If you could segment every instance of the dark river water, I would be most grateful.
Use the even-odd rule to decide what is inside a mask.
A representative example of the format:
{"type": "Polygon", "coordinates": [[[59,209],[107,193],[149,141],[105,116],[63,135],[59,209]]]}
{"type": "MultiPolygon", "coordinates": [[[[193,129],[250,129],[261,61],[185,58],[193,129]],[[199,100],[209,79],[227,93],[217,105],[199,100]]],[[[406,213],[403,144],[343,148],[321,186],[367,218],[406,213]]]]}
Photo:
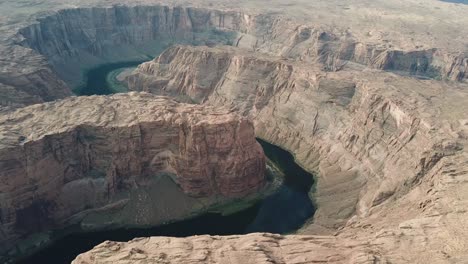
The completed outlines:
{"type": "MultiPolygon", "coordinates": [[[[225,235],[244,234],[254,232],[289,233],[298,229],[309,219],[313,216],[315,209],[309,197],[309,192],[313,183],[313,176],[295,163],[294,158],[290,153],[274,145],[258,139],[263,148],[266,155],[286,175],[283,184],[277,191],[250,207],[234,214],[227,215],[208,213],[195,218],[149,229],[123,229],[99,232],[72,234],[57,241],[48,248],[20,262],[29,264],[36,263],[58,264],[69,263],[79,254],[89,250],[98,244],[107,240],[122,241],[127,241],[136,237],[163,236],[182,237],[207,234],[212,235],[225,235]]],[[[105,71],[101,69],[101,74],[115,70],[117,66],[126,67],[134,66],[128,64],[124,66],[119,65],[112,67],[107,67],[105,71]]],[[[98,91],[107,93],[106,86],[98,91]]]]}
{"type": "Polygon", "coordinates": [[[126,68],[135,67],[146,61],[130,61],[128,62],[121,62],[106,64],[93,68],[86,72],[86,76],[87,78],[86,83],[87,84],[74,90],[77,95],[105,95],[115,93],[116,91],[112,89],[111,85],[108,82],[107,78],[110,73],[116,70],[126,68]]]}

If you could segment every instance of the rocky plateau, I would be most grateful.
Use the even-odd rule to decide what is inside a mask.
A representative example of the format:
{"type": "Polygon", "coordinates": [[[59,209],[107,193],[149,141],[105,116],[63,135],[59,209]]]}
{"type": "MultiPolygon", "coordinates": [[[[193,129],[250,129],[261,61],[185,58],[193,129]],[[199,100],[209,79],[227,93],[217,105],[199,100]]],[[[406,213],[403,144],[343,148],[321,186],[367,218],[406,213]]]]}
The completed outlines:
{"type": "Polygon", "coordinates": [[[4,252],[34,248],[48,230],[76,225],[89,230],[118,226],[153,225],[187,216],[216,202],[257,192],[264,182],[265,157],[254,137],[259,137],[290,151],[301,166],[316,174],[315,185],[310,194],[317,208],[314,218],[294,235],[256,234],[242,236],[200,236],[184,238],[153,237],[135,239],[125,243],[108,241],[77,257],[73,263],[442,263],[468,263],[468,82],[468,6],[433,0],[418,1],[414,0],[288,1],[179,1],[168,3],[164,1],[73,0],[65,2],[52,0],[0,2],[0,182],[0,247],[4,252]],[[85,70],[104,63],[148,58],[126,80],[131,93],[108,96],[72,97],[72,89],[82,85],[85,70]],[[178,211],[167,210],[168,200],[177,201],[178,211]]]}

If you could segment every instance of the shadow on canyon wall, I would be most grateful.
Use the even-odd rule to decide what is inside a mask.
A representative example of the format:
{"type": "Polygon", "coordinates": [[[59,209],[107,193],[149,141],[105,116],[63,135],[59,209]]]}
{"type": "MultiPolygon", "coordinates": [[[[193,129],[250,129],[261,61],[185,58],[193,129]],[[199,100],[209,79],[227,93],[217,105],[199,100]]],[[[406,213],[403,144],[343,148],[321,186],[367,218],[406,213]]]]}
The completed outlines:
{"type": "Polygon", "coordinates": [[[263,140],[258,139],[263,148],[266,155],[284,175],[283,185],[274,193],[250,207],[239,212],[227,215],[215,213],[208,213],[195,218],[157,227],[145,229],[123,229],[107,231],[72,234],[60,239],[47,248],[19,262],[20,264],[41,263],[57,264],[70,263],[78,254],[82,253],[107,240],[126,242],[137,237],[160,236],[183,237],[198,235],[230,235],[262,232],[279,233],[283,234],[292,232],[298,229],[309,219],[313,216],[315,209],[309,197],[309,192],[313,184],[313,175],[307,172],[294,162],[294,157],[288,152],[263,140]]]}

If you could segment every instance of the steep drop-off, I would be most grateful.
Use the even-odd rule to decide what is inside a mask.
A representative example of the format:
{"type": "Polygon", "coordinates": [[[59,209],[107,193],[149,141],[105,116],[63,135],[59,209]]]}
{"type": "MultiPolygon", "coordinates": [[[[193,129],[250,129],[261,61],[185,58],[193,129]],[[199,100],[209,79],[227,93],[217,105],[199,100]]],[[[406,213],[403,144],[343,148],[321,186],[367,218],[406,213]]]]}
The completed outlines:
{"type": "Polygon", "coordinates": [[[0,82],[13,87],[14,91],[0,101],[4,105],[23,105],[62,98],[70,94],[70,89],[63,84],[62,79],[72,88],[80,86],[83,82],[82,72],[100,64],[121,61],[133,61],[159,54],[165,47],[177,43],[196,45],[204,45],[227,44],[253,51],[298,60],[319,63],[326,71],[338,71],[349,65],[358,65],[397,72],[405,74],[462,81],[467,80],[468,60],[466,52],[451,52],[441,48],[399,47],[389,43],[370,41],[343,28],[334,28],[327,25],[306,25],[276,14],[251,14],[243,12],[189,7],[147,6],[114,6],[113,7],[77,8],[58,11],[51,15],[37,15],[37,22],[19,29],[17,34],[6,41],[6,47],[1,47],[0,53],[8,57],[9,64],[1,65],[5,69],[6,76],[12,75],[16,69],[24,67],[28,71],[37,72],[45,58],[56,74],[51,72],[51,77],[40,75],[40,80],[28,78],[22,82],[8,83],[4,77],[0,82]],[[38,92],[33,88],[38,81],[48,81],[48,88],[38,92]]]}
{"type": "MultiPolygon", "coordinates": [[[[314,196],[319,209],[312,224],[300,232],[325,236],[289,236],[255,235],[225,238],[209,237],[180,239],[150,238],[121,244],[105,243],[77,260],[83,262],[111,263],[162,262],[215,262],[292,263],[325,262],[352,263],[463,263],[468,259],[467,202],[468,153],[467,78],[466,7],[437,1],[399,0],[375,1],[362,0],[270,1],[210,1],[213,9],[206,8],[208,1],[194,0],[189,4],[204,4],[205,8],[152,6],[108,6],[114,4],[130,4],[123,0],[65,1],[44,0],[40,1],[3,1],[0,5],[0,60],[3,105],[19,106],[62,98],[70,94],[70,89],[82,81],[81,71],[106,62],[134,59],[155,55],[168,45],[178,43],[213,45],[223,43],[240,48],[171,48],[156,60],[141,67],[129,80],[134,89],[170,95],[183,102],[203,103],[202,107],[229,107],[252,119],[258,136],[290,150],[302,166],[318,173],[314,196]],[[37,81],[35,73],[45,68],[49,75],[37,81]],[[440,79],[445,81],[419,80],[402,76],[440,79]],[[34,90],[44,79],[52,85],[34,90]],[[9,6],[22,5],[9,15],[9,6]],[[301,23],[290,17],[295,15],[304,17],[301,23]],[[369,69],[392,71],[398,75],[369,69]]],[[[89,226],[105,223],[116,218],[91,217],[89,226]]],[[[134,4],[154,4],[153,0],[137,0],[134,4]]],[[[138,112],[138,104],[128,107],[138,112]]],[[[81,111],[82,105],[76,105],[76,111],[81,111]]]]}
{"type": "MultiPolygon", "coordinates": [[[[393,252],[394,247],[386,245],[396,243],[395,247],[424,239],[425,245],[419,247],[434,253],[433,257],[442,257],[436,252],[442,243],[452,244],[452,254],[459,255],[464,247],[459,240],[468,233],[460,228],[452,227],[449,219],[467,219],[466,211],[457,209],[455,205],[462,205],[460,194],[453,190],[466,188],[466,153],[464,149],[467,144],[466,101],[468,89],[466,85],[408,78],[374,70],[358,71],[347,69],[333,73],[321,71],[319,65],[260,55],[229,47],[196,47],[176,46],[166,51],[153,61],[142,64],[128,79],[130,89],[172,96],[177,99],[197,102],[207,106],[229,106],[253,120],[257,135],[290,150],[307,170],[318,172],[313,197],[318,207],[312,225],[303,229],[301,233],[332,234],[335,227],[340,229],[341,237],[376,238],[382,236],[383,245],[379,252],[393,252]]],[[[392,255],[394,260],[415,258],[415,252],[402,251],[398,257],[392,255]]]]}
{"type": "Polygon", "coordinates": [[[168,45],[176,43],[201,44],[227,44],[262,53],[266,53],[300,60],[320,62],[326,70],[341,70],[347,63],[351,62],[380,69],[458,80],[465,80],[468,60],[466,54],[451,54],[442,50],[417,48],[409,50],[378,43],[364,42],[342,29],[316,25],[303,25],[289,19],[275,15],[262,15],[202,8],[155,6],[139,6],[133,7],[117,6],[110,8],[83,8],[60,11],[55,15],[39,19],[39,23],[19,30],[24,39],[21,45],[29,47],[43,55],[54,65],[60,76],[68,81],[78,81],[71,79],[76,70],[71,64],[76,59],[81,68],[103,60],[107,62],[146,55],[154,55],[168,45]]]}
{"type": "Polygon", "coordinates": [[[59,11],[56,15],[49,16],[39,19],[38,23],[20,30],[20,34],[24,37],[21,45],[31,48],[47,58],[60,77],[72,86],[78,86],[82,81],[81,70],[100,64],[119,61],[141,60],[158,54],[166,47],[174,43],[199,44],[207,44],[211,45],[232,43],[236,34],[230,27],[232,22],[240,15],[235,13],[207,9],[158,6],[139,6],[133,7],[117,6],[110,8],[83,8],[59,11]],[[225,27],[225,20],[229,27],[225,27]]]}
{"type": "Polygon", "coordinates": [[[79,231],[121,227],[146,227],[181,219],[208,209],[211,204],[227,202],[231,198],[240,197],[257,192],[264,184],[265,159],[260,145],[256,142],[252,123],[232,111],[202,106],[179,104],[167,98],[132,93],[105,97],[87,97],[71,98],[58,102],[32,106],[9,112],[3,112],[0,118],[0,155],[1,231],[0,242],[1,256],[8,250],[13,254],[27,252],[48,243],[62,229],[76,225],[79,231]]]}
{"type": "Polygon", "coordinates": [[[19,47],[9,47],[4,50],[0,47],[1,60],[0,61],[0,106],[13,107],[17,107],[54,100],[73,95],[65,82],[57,76],[44,57],[39,56],[35,51],[29,50],[25,50],[19,47]],[[21,52],[14,52],[19,48],[21,52]],[[3,54],[9,54],[4,56],[3,54]]]}
{"type": "Polygon", "coordinates": [[[286,233],[294,232],[304,224],[314,214],[314,208],[308,195],[313,183],[313,178],[311,174],[305,171],[295,163],[292,155],[283,149],[258,139],[266,155],[270,160],[267,167],[265,188],[259,193],[240,198],[227,206],[222,206],[217,209],[189,219],[155,227],[132,229],[127,228],[71,234],[55,242],[49,247],[21,261],[17,264],[44,263],[69,263],[75,259],[77,255],[92,249],[97,245],[108,240],[126,242],[138,237],[159,236],[184,237],[199,235],[234,235],[247,234],[255,232],[286,233]]]}

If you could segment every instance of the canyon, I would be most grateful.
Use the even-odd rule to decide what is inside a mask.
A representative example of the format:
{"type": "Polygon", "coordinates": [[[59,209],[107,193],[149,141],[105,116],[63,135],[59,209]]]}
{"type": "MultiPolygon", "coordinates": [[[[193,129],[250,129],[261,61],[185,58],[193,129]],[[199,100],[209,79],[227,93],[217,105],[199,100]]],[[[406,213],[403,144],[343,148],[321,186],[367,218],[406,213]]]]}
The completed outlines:
{"type": "Polygon", "coordinates": [[[178,219],[182,219],[215,205],[228,201],[230,197],[242,197],[264,186],[265,160],[260,146],[255,140],[253,125],[247,120],[232,112],[192,105],[180,105],[167,98],[132,93],[106,97],[75,97],[58,102],[32,106],[2,114],[1,149],[2,237],[2,248],[10,250],[11,245],[17,245],[17,251],[45,243],[54,238],[50,231],[77,225],[84,231],[121,227],[151,226],[178,219]],[[134,104],[140,107],[131,110],[134,104]]]}
{"type": "Polygon", "coordinates": [[[293,152],[298,162],[307,169],[318,173],[314,198],[318,206],[313,222],[323,227],[336,228],[344,224],[358,209],[363,213],[383,203],[389,198],[406,194],[422,175],[429,172],[443,157],[452,155],[463,149],[465,124],[456,124],[458,118],[464,115],[466,90],[462,87],[452,90],[447,84],[426,80],[417,80],[372,70],[343,69],[333,73],[321,71],[320,65],[284,60],[269,56],[263,56],[229,47],[206,48],[202,47],[174,46],[152,61],[140,65],[134,73],[127,78],[129,90],[145,91],[217,107],[228,105],[254,122],[257,135],[269,141],[277,143],[293,152]],[[428,100],[435,94],[444,94],[445,100],[428,100]],[[453,124],[448,131],[440,130],[446,124],[453,124]],[[420,113],[429,116],[423,118],[420,113]]]}
{"type": "MultiPolygon", "coordinates": [[[[1,85],[6,92],[2,97],[1,105],[19,106],[63,98],[70,95],[69,87],[74,88],[82,84],[82,75],[78,72],[103,63],[147,59],[153,57],[173,43],[200,45],[228,44],[262,53],[304,61],[318,61],[328,70],[337,71],[349,63],[421,76],[466,81],[468,65],[466,47],[462,36],[466,35],[462,23],[455,22],[452,29],[443,23],[433,28],[434,34],[415,31],[422,24],[407,20],[404,16],[399,17],[407,27],[400,27],[400,33],[383,27],[379,32],[363,25],[359,13],[348,24],[358,24],[357,30],[352,32],[341,25],[333,28],[327,20],[340,13],[355,8],[331,11],[322,6],[319,8],[326,10],[329,17],[312,17],[310,23],[301,23],[302,14],[298,13],[296,21],[285,15],[269,11],[261,12],[253,7],[252,14],[238,11],[233,8],[211,9],[199,7],[200,3],[194,2],[192,7],[154,6],[154,1],[136,2],[129,6],[118,5],[110,7],[98,1],[92,3],[68,2],[69,6],[81,7],[66,9],[67,5],[49,1],[51,12],[57,8],[52,14],[45,12],[33,13],[26,21],[11,22],[7,19],[2,20],[0,54],[7,59],[2,65],[1,85]],[[448,44],[436,34],[445,35],[457,33],[448,44]],[[14,69],[22,68],[20,74],[14,69]]],[[[464,21],[464,17],[447,9],[447,4],[432,3],[440,12],[438,16],[456,21],[464,21]]],[[[8,11],[22,10],[21,4],[3,3],[5,19],[13,16],[8,11]]],[[[392,26],[391,15],[381,11],[373,15],[390,16],[387,26],[392,26]]],[[[44,3],[31,1],[31,6],[44,7],[44,3]]],[[[419,10],[430,14],[435,10],[419,10]]],[[[343,22],[352,16],[343,15],[343,22]]],[[[369,21],[370,26],[379,22],[369,21]]],[[[218,5],[228,5],[222,1],[218,5]]],[[[426,21],[430,26],[434,21],[426,21]]]]}
{"type": "Polygon", "coordinates": [[[41,1],[29,0],[25,3],[1,3],[0,36],[0,72],[1,197],[1,247],[4,253],[12,248],[29,250],[51,238],[41,231],[78,225],[86,230],[123,226],[150,226],[190,216],[213,205],[260,192],[265,184],[265,158],[255,136],[290,151],[298,164],[315,176],[314,186],[309,195],[317,208],[314,217],[293,235],[280,235],[261,233],[223,237],[213,236],[137,238],[128,242],[106,242],[77,257],[73,263],[225,263],[462,263],[468,259],[467,230],[468,172],[468,44],[466,40],[468,6],[432,0],[418,1],[311,1],[295,0],[288,4],[277,1],[199,1],[167,3],[163,1],[70,1],[65,4],[53,0],[41,1]],[[72,90],[83,85],[86,71],[103,64],[147,60],[125,78],[130,93],[104,96],[72,97],[72,90]],[[24,241],[24,234],[36,236],[24,241]],[[39,221],[28,222],[32,215],[39,221]]]}

